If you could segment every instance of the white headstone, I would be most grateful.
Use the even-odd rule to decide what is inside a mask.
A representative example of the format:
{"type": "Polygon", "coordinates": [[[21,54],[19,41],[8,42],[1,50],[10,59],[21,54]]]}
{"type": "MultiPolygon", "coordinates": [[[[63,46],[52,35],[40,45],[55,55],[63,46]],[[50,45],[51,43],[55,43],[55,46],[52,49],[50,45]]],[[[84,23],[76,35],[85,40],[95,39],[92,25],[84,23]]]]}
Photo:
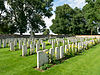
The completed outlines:
{"type": "Polygon", "coordinates": [[[64,46],[60,46],[60,58],[63,58],[64,56],[64,46]]]}
{"type": "Polygon", "coordinates": [[[65,40],[63,40],[63,46],[65,46],[65,40]]]}
{"type": "Polygon", "coordinates": [[[22,56],[28,55],[27,54],[27,47],[28,46],[24,45],[22,47],[22,56]]]}
{"type": "Polygon", "coordinates": [[[55,55],[56,59],[59,59],[60,57],[60,51],[58,47],[56,47],[55,50],[55,55]]]}
{"type": "Polygon", "coordinates": [[[52,48],[55,48],[55,45],[53,39],[52,42],[52,48]]]}
{"type": "Polygon", "coordinates": [[[68,47],[69,46],[65,45],[65,53],[68,53],[68,47]]]}
{"type": "Polygon", "coordinates": [[[49,60],[48,56],[49,58],[49,52],[46,48],[46,50],[43,50],[43,56],[44,56],[43,60],[43,64],[48,64],[49,60]]]}
{"type": "Polygon", "coordinates": [[[19,40],[19,49],[22,49],[22,42],[23,41],[19,40]]]}
{"type": "Polygon", "coordinates": [[[10,51],[14,51],[14,45],[12,41],[10,44],[10,51]]]}
{"type": "Polygon", "coordinates": [[[0,49],[2,44],[1,41],[0,39],[0,41],[0,49]]]}
{"type": "Polygon", "coordinates": [[[36,52],[39,51],[40,46],[39,45],[37,42],[36,47],[36,52]]]}
{"type": "Polygon", "coordinates": [[[30,44],[30,54],[36,53],[35,52],[35,48],[34,44],[30,44]]]}
{"type": "Polygon", "coordinates": [[[41,68],[39,67],[42,66],[44,64],[48,64],[49,59],[48,56],[48,50],[44,50],[42,51],[37,51],[37,68],[41,68]]]}
{"type": "Polygon", "coordinates": [[[3,40],[3,48],[7,47],[6,46],[6,42],[7,41],[3,40]]]}
{"type": "Polygon", "coordinates": [[[59,40],[57,40],[57,45],[59,48],[60,45],[59,40]]]}
{"type": "Polygon", "coordinates": [[[14,40],[14,46],[17,46],[17,40],[14,40]]]}
{"type": "Polygon", "coordinates": [[[50,48],[49,53],[51,56],[52,59],[55,53],[53,48],[50,48]]]}
{"type": "Polygon", "coordinates": [[[44,51],[45,47],[45,43],[42,43],[42,48],[44,51]]]}
{"type": "Polygon", "coordinates": [[[27,43],[28,44],[27,46],[29,49],[31,42],[29,39],[27,43]]]}
{"type": "Polygon", "coordinates": [[[39,67],[43,65],[43,52],[41,51],[37,51],[37,68],[41,68],[39,67]]]}
{"type": "Polygon", "coordinates": [[[78,43],[78,52],[80,52],[80,43],[78,43]]]}

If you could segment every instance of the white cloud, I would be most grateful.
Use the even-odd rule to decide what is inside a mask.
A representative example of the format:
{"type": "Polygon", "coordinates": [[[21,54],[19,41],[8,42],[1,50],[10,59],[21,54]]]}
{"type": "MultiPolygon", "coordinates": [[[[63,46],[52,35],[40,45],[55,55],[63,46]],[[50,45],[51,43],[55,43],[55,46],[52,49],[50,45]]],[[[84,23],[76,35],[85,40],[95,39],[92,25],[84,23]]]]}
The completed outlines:
{"type": "Polygon", "coordinates": [[[85,4],[85,0],[67,0],[69,1],[69,5],[73,8],[77,7],[82,9],[83,7],[84,5],[85,7],[86,2],[85,4]],[[72,3],[71,4],[71,2],[72,2],[72,3]]]}
{"type": "Polygon", "coordinates": [[[55,19],[55,14],[53,14],[49,19],[48,17],[44,18],[44,20],[45,22],[48,29],[52,24],[52,19],[55,19]]]}
{"type": "Polygon", "coordinates": [[[10,4],[9,6],[6,0],[5,3],[5,8],[9,10],[10,8],[10,4]]]}
{"type": "Polygon", "coordinates": [[[66,0],[55,0],[54,4],[53,2],[54,6],[53,4],[53,10],[55,10],[57,6],[60,6],[66,3],[68,1],[66,0]]]}
{"type": "Polygon", "coordinates": [[[86,3],[85,4],[85,0],[55,0],[53,8],[55,10],[57,6],[60,6],[64,4],[69,4],[72,8],[79,7],[77,8],[82,8],[86,3]]]}
{"type": "MultiPolygon", "coordinates": [[[[51,29],[49,28],[52,24],[52,20],[55,19],[55,14],[53,14],[50,18],[46,17],[43,19],[45,22],[48,29],[51,29]]],[[[49,32],[52,33],[52,31],[49,32]]]]}

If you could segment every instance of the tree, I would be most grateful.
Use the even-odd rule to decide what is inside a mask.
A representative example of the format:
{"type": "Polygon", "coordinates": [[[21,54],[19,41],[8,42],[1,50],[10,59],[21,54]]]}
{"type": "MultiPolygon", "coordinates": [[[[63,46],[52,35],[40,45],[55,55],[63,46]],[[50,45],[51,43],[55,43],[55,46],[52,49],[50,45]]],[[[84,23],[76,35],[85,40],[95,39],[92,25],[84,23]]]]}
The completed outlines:
{"type": "Polygon", "coordinates": [[[87,31],[92,35],[93,34],[97,34],[97,27],[98,27],[96,14],[97,8],[96,10],[95,5],[97,7],[95,3],[96,3],[96,0],[87,0],[85,1],[89,3],[85,5],[82,10],[83,10],[84,14],[84,15],[86,22],[87,31]]]}
{"type": "Polygon", "coordinates": [[[97,27],[100,27],[99,25],[100,23],[100,5],[99,7],[100,3],[100,0],[86,0],[87,4],[84,6],[82,10],[80,10],[80,9],[76,7],[77,8],[73,9],[68,5],[66,4],[62,6],[57,7],[55,12],[56,14],[56,18],[52,20],[53,23],[51,27],[50,28],[52,31],[53,32],[57,34],[72,34],[76,35],[77,33],[78,35],[82,34],[80,35],[85,34],[92,34],[90,35],[95,34],[97,34],[97,27]]]}
{"type": "Polygon", "coordinates": [[[49,35],[50,32],[49,29],[45,29],[45,32],[44,30],[43,35],[49,35]]]}
{"type": "Polygon", "coordinates": [[[57,7],[56,12],[55,10],[56,16],[57,17],[53,20],[53,24],[50,28],[54,33],[59,34],[69,34],[74,35],[79,34],[77,35],[81,34],[84,34],[86,30],[87,29],[83,29],[85,28],[85,24],[86,24],[84,16],[82,10],[80,10],[80,9],[76,7],[77,8],[73,9],[67,4],[65,4],[65,5],[57,7]]]}
{"type": "Polygon", "coordinates": [[[52,20],[53,23],[50,28],[51,29],[53,33],[58,34],[71,34],[72,32],[72,27],[73,27],[71,23],[72,19],[73,16],[75,12],[74,11],[68,4],[64,4],[63,6],[58,6],[56,9],[55,13],[56,15],[55,19],[52,20]]]}
{"type": "Polygon", "coordinates": [[[11,6],[9,12],[10,10],[10,14],[11,13],[13,18],[13,22],[16,28],[17,28],[17,32],[20,32],[21,36],[23,32],[24,33],[25,32],[29,29],[31,29],[31,32],[35,32],[33,33],[38,32],[44,31],[42,30],[46,27],[44,22],[42,18],[42,16],[46,17],[44,16],[50,17],[52,14],[52,9],[53,3],[52,5],[53,0],[7,0],[8,4],[11,6]]]}
{"type": "Polygon", "coordinates": [[[1,11],[0,16],[2,14],[3,10],[5,10],[4,0],[0,0],[0,13],[1,11]]]}
{"type": "Polygon", "coordinates": [[[73,16],[71,23],[73,27],[71,28],[73,29],[72,32],[74,35],[81,35],[79,34],[83,35],[81,34],[86,34],[86,29],[85,24],[86,24],[84,16],[82,10],[80,10],[80,9],[76,7],[75,9],[74,7],[75,14],[73,16]]]}
{"type": "Polygon", "coordinates": [[[3,27],[5,30],[6,26],[4,26],[4,24],[3,20],[4,16],[2,14],[4,13],[5,9],[4,0],[0,0],[0,33],[3,33],[3,27]]]}
{"type": "MultiPolygon", "coordinates": [[[[96,19],[96,23],[100,24],[100,0],[96,0],[95,5],[95,7],[94,7],[96,11],[95,12],[96,19]]],[[[99,24],[99,26],[100,26],[100,25],[99,24]]]]}

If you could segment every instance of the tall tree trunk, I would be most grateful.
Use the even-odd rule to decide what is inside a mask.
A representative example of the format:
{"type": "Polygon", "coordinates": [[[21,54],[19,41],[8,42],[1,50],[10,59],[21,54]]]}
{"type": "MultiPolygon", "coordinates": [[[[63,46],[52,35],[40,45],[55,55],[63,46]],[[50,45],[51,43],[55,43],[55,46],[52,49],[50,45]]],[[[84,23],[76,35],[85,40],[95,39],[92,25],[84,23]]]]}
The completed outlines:
{"type": "Polygon", "coordinates": [[[93,32],[91,28],[91,34],[92,36],[92,32],[93,32]]]}
{"type": "Polygon", "coordinates": [[[24,33],[20,32],[20,36],[23,36],[23,34],[24,33]]]}

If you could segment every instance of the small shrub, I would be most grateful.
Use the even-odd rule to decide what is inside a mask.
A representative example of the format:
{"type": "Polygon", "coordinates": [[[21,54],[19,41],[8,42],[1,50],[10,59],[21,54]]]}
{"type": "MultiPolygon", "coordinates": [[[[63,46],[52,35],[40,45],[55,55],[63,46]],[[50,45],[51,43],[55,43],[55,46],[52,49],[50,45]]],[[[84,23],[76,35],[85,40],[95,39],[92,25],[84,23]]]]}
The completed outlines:
{"type": "Polygon", "coordinates": [[[46,70],[47,69],[46,66],[41,66],[40,69],[42,70],[46,70]]]}
{"type": "Polygon", "coordinates": [[[56,60],[52,62],[54,63],[52,64],[58,64],[62,63],[58,60],[56,60]]]}
{"type": "Polygon", "coordinates": [[[39,68],[42,70],[46,70],[46,69],[51,67],[53,64],[45,64],[39,68]]]}
{"type": "Polygon", "coordinates": [[[46,64],[44,66],[47,68],[49,68],[53,65],[51,64],[46,64]]]}

